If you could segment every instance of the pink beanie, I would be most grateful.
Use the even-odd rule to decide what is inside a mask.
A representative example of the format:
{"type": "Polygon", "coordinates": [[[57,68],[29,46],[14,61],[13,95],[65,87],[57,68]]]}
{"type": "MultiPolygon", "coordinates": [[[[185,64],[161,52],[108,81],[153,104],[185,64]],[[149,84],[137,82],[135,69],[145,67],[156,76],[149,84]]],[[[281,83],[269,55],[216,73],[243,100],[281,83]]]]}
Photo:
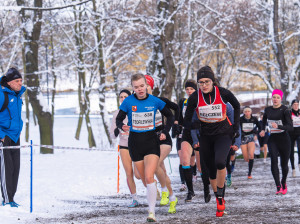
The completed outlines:
{"type": "Polygon", "coordinates": [[[281,100],[283,96],[283,92],[279,89],[274,89],[272,93],[272,96],[276,94],[278,94],[281,98],[281,100]]]}

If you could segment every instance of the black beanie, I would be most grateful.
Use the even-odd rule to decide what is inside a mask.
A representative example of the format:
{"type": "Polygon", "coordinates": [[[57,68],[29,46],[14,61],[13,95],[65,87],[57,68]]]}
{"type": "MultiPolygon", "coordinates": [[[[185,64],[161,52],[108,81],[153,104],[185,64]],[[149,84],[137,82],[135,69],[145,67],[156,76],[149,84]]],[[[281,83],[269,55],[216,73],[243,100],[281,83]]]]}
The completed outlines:
{"type": "Polygon", "coordinates": [[[10,68],[5,75],[7,83],[8,82],[9,82],[16,79],[22,78],[21,74],[20,73],[17,69],[13,68],[10,68]]]}
{"type": "Polygon", "coordinates": [[[185,84],[185,88],[190,87],[191,87],[196,90],[197,90],[197,84],[193,81],[187,80],[185,84]]]}
{"type": "Polygon", "coordinates": [[[291,106],[292,105],[295,103],[299,103],[299,100],[295,99],[291,102],[291,106]]]}
{"type": "Polygon", "coordinates": [[[120,91],[119,95],[120,97],[120,94],[124,92],[125,93],[129,96],[131,95],[131,92],[128,90],[126,89],[124,89],[120,91]]]}
{"type": "Polygon", "coordinates": [[[211,68],[212,67],[207,66],[203,66],[205,67],[200,68],[198,72],[197,73],[197,81],[200,81],[198,80],[204,78],[208,78],[211,79],[214,83],[215,79],[214,73],[211,68]]]}

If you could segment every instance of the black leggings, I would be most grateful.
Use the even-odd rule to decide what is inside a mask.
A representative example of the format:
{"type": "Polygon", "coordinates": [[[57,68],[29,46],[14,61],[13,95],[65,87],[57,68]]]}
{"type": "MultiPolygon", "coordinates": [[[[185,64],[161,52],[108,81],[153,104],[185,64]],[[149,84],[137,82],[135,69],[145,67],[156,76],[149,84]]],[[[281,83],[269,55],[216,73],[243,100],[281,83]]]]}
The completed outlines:
{"type": "Polygon", "coordinates": [[[226,162],[232,141],[230,135],[219,135],[209,136],[201,135],[200,140],[200,152],[204,162],[205,166],[208,168],[209,174],[210,179],[216,179],[216,176],[217,170],[221,170],[225,168],[226,166],[226,162]]]}
{"type": "Polygon", "coordinates": [[[299,154],[300,150],[300,135],[290,135],[291,145],[290,161],[291,163],[292,169],[295,169],[294,160],[294,153],[295,141],[297,142],[298,156],[298,164],[300,164],[300,152],[299,154]]]}
{"type": "Polygon", "coordinates": [[[270,136],[268,142],[268,147],[271,160],[271,171],[277,187],[282,185],[279,184],[281,184],[285,184],[286,182],[287,177],[289,168],[288,167],[288,163],[290,156],[290,139],[287,133],[283,132],[284,133],[272,134],[270,136]],[[282,178],[281,183],[280,182],[278,163],[278,156],[280,156],[281,167],[282,171],[282,178]]]}

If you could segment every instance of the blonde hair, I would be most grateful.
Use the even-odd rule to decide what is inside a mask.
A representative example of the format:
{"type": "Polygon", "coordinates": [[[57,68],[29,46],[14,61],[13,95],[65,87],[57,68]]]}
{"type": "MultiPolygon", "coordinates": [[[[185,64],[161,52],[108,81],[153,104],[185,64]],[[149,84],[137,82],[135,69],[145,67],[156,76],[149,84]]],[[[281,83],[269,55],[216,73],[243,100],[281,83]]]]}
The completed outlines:
{"type": "Polygon", "coordinates": [[[142,73],[138,73],[131,76],[131,84],[132,86],[132,82],[135,81],[136,81],[143,78],[146,84],[147,84],[147,82],[145,77],[142,73]]]}

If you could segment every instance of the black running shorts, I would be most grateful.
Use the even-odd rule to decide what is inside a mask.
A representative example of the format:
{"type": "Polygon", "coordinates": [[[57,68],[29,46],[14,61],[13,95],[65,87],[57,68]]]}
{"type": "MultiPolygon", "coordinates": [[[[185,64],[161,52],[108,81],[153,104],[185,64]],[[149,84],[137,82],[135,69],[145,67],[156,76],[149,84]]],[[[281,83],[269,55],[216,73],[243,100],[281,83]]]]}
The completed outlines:
{"type": "Polygon", "coordinates": [[[160,141],[160,145],[170,145],[172,148],[172,140],[170,135],[169,132],[166,136],[166,139],[161,141],[160,139],[159,143],[160,141]]]}
{"type": "Polygon", "coordinates": [[[139,133],[135,132],[130,132],[128,141],[128,145],[129,151],[132,161],[136,162],[139,161],[143,160],[146,155],[154,154],[155,155],[160,156],[160,147],[159,140],[155,131],[150,131],[146,132],[139,133]]]}

